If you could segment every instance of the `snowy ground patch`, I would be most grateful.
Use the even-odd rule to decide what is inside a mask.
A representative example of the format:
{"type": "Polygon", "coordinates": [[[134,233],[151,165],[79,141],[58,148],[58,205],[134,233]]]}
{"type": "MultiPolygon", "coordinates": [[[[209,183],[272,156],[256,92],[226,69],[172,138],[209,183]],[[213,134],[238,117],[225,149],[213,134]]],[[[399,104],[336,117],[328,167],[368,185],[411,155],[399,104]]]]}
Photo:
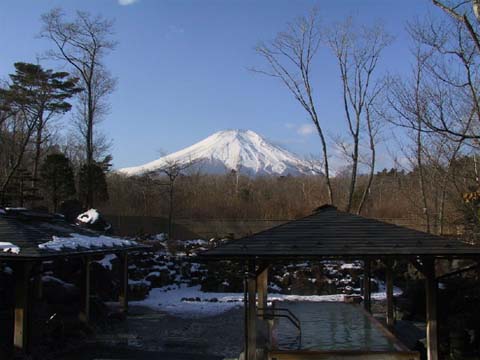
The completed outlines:
{"type": "Polygon", "coordinates": [[[0,250],[4,252],[6,252],[18,254],[20,251],[20,247],[9,242],[0,242],[0,250]]]}
{"type": "MultiPolygon", "coordinates": [[[[139,301],[133,301],[129,303],[133,305],[145,306],[154,310],[166,312],[173,315],[185,318],[213,316],[227,311],[233,308],[243,306],[244,293],[218,293],[204,292],[200,290],[200,286],[189,287],[183,285],[179,286],[170,286],[151,289],[149,294],[146,299],[139,301]]],[[[314,302],[343,302],[346,294],[322,295],[295,295],[269,294],[268,297],[269,302],[275,301],[314,302]]],[[[385,292],[372,293],[372,299],[378,300],[382,300],[386,298],[385,292]]],[[[398,288],[394,288],[394,296],[402,295],[402,291],[398,288]]]]}
{"type": "Polygon", "coordinates": [[[56,277],[49,275],[45,275],[43,276],[42,277],[42,281],[45,282],[53,282],[61,285],[66,288],[75,288],[75,285],[71,283],[66,282],[56,277]]]}
{"type": "Polygon", "coordinates": [[[106,254],[103,259],[96,262],[98,263],[104,267],[110,270],[114,269],[113,268],[113,266],[112,261],[118,257],[114,254],[106,254]]]}
{"type": "Polygon", "coordinates": [[[149,294],[146,299],[139,301],[132,301],[129,305],[139,305],[148,307],[154,310],[163,311],[181,317],[202,317],[216,315],[227,311],[235,307],[242,306],[243,294],[235,293],[206,293],[201,291],[199,286],[188,287],[183,285],[179,286],[169,286],[161,288],[157,288],[151,289],[149,294]]]}

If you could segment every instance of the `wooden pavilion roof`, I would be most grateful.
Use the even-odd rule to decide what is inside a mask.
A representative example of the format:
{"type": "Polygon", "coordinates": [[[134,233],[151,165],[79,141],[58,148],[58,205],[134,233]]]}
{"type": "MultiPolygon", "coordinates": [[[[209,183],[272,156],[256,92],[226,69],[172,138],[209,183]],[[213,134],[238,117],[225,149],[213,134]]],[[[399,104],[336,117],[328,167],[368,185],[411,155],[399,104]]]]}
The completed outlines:
{"type": "Polygon", "coordinates": [[[380,257],[387,256],[420,256],[424,255],[444,257],[473,257],[480,254],[480,246],[475,246],[461,241],[457,239],[440,236],[341,211],[330,205],[324,205],[310,215],[237,240],[233,240],[201,254],[205,258],[298,258],[350,258],[372,256],[380,257]]]}
{"type": "Polygon", "coordinates": [[[112,253],[122,251],[130,251],[143,249],[147,248],[134,242],[127,242],[121,246],[115,245],[111,246],[83,247],[80,246],[75,248],[64,247],[59,250],[45,249],[40,248],[38,245],[51,241],[56,237],[61,238],[71,238],[78,235],[86,237],[97,238],[102,235],[97,232],[88,229],[84,227],[68,223],[60,216],[22,209],[0,210],[0,244],[9,243],[20,249],[18,253],[0,249],[0,260],[24,260],[40,258],[51,258],[59,256],[72,256],[79,255],[112,253]]]}

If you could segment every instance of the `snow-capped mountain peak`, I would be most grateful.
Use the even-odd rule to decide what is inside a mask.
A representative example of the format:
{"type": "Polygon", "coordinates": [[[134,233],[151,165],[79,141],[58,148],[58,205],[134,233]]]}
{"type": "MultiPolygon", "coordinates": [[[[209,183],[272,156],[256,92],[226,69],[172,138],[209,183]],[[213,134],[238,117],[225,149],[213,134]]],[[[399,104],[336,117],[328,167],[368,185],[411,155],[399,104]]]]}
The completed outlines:
{"type": "Polygon", "coordinates": [[[215,133],[201,141],[180,151],[170,154],[152,162],[139,166],[120,169],[119,171],[127,175],[138,175],[163,169],[173,164],[183,165],[192,163],[195,168],[206,173],[222,173],[233,170],[249,175],[288,175],[313,174],[311,164],[286,150],[269,142],[258,134],[250,130],[223,130],[215,133]]]}

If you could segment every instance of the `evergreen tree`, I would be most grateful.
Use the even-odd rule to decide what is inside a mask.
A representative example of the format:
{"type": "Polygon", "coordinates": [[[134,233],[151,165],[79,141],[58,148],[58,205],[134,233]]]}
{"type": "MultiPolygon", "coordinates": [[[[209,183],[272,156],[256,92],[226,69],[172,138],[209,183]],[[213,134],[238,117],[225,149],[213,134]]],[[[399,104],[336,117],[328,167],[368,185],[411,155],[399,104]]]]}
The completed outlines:
{"type": "Polygon", "coordinates": [[[10,75],[10,82],[6,88],[0,88],[0,96],[3,113],[8,106],[9,113],[18,113],[23,121],[24,134],[18,150],[16,150],[15,158],[2,182],[0,192],[4,193],[18,170],[22,166],[24,155],[28,146],[33,139],[34,150],[32,174],[32,188],[35,188],[35,181],[37,177],[44,144],[48,138],[47,124],[52,119],[71,110],[71,104],[67,101],[74,95],[82,90],[77,86],[78,79],[72,77],[66,72],[55,72],[49,69],[45,70],[40,65],[18,62],[15,65],[15,73],[10,75]]]}
{"type": "Polygon", "coordinates": [[[68,100],[75,94],[82,90],[77,86],[78,78],[73,78],[66,72],[55,72],[49,69],[45,70],[39,65],[20,62],[14,63],[15,69],[15,74],[10,75],[12,82],[10,86],[10,90],[17,101],[21,101],[26,111],[32,118],[36,119],[35,136],[35,148],[34,163],[32,174],[34,178],[37,176],[38,168],[40,162],[42,146],[46,138],[45,132],[48,121],[56,115],[68,112],[72,107],[68,100]]]}
{"type": "Polygon", "coordinates": [[[62,154],[52,154],[47,156],[40,170],[41,180],[41,185],[44,192],[53,207],[54,212],[56,212],[60,202],[67,199],[76,193],[74,181],[74,174],[69,159],[62,154]]]}
{"type": "Polygon", "coordinates": [[[79,195],[80,199],[86,208],[90,207],[92,203],[96,204],[107,201],[109,198],[106,178],[105,173],[101,165],[95,163],[90,165],[85,164],[80,168],[79,175],[79,195]]]}

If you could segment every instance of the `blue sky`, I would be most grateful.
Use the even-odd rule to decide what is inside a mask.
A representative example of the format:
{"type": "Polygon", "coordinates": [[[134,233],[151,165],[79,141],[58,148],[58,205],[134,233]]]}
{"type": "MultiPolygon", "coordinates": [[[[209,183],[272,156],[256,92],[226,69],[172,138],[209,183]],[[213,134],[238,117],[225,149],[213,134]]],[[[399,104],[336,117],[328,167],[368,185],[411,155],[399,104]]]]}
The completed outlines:
{"type": "MultiPolygon", "coordinates": [[[[310,123],[305,113],[286,90],[276,80],[249,72],[247,68],[260,65],[262,60],[254,53],[254,47],[259,41],[272,39],[278,31],[283,30],[287,22],[307,13],[314,6],[318,7],[324,25],[352,16],[360,25],[382,20],[389,33],[395,36],[395,42],[386,50],[379,71],[393,73],[407,73],[410,66],[410,44],[405,29],[406,22],[428,14],[439,15],[429,0],[346,0],[340,1],[258,0],[60,0],[1,0],[0,5],[0,78],[11,72],[15,61],[35,61],[51,44],[36,37],[40,29],[40,15],[55,7],[62,7],[69,15],[76,9],[99,13],[115,20],[116,39],[119,43],[118,47],[106,60],[109,69],[118,79],[118,88],[111,97],[111,111],[101,126],[113,141],[112,151],[116,168],[141,164],[159,157],[161,152],[173,152],[200,140],[216,131],[235,128],[254,130],[276,143],[301,155],[320,153],[318,136],[305,131],[310,123]]],[[[335,62],[327,50],[319,52],[315,74],[315,95],[318,102],[321,119],[325,122],[329,135],[333,136],[343,129],[343,116],[338,73],[335,62]]],[[[385,148],[384,158],[379,166],[388,165],[385,148]]]]}

